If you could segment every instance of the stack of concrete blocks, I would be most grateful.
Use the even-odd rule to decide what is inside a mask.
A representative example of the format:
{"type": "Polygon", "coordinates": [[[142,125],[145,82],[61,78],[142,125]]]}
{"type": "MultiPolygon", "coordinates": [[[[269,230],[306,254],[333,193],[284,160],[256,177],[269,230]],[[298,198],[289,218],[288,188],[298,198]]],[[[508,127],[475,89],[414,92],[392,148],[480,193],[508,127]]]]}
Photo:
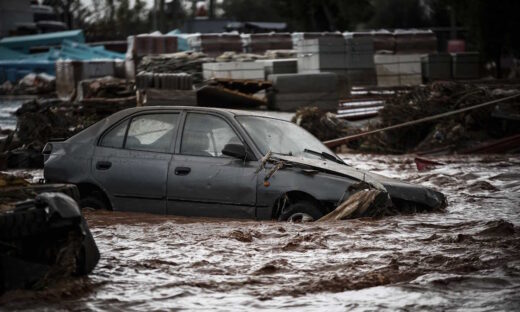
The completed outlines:
{"type": "Polygon", "coordinates": [[[242,35],[242,39],[244,43],[245,51],[249,53],[262,54],[269,50],[291,50],[293,46],[292,38],[290,33],[258,33],[256,34],[246,34],[242,35]]]}
{"type": "Polygon", "coordinates": [[[347,81],[349,86],[368,86],[377,84],[374,62],[374,42],[372,38],[364,37],[359,38],[350,38],[346,39],[346,66],[347,70],[346,75],[347,81]]]}
{"type": "Polygon", "coordinates": [[[382,87],[405,86],[410,86],[419,85],[422,83],[421,64],[421,54],[375,54],[374,59],[377,77],[377,84],[382,87]]]}
{"type": "Polygon", "coordinates": [[[373,51],[374,47],[372,38],[350,38],[346,39],[342,37],[328,37],[315,39],[301,40],[297,48],[298,54],[298,71],[302,73],[327,72],[337,73],[340,80],[339,89],[346,90],[353,86],[361,86],[374,85],[377,83],[373,57],[373,51]]]}
{"type": "Polygon", "coordinates": [[[264,64],[255,62],[216,62],[214,63],[204,63],[202,67],[203,69],[203,76],[204,80],[215,79],[223,79],[246,80],[265,80],[264,64]]]}
{"type": "Polygon", "coordinates": [[[433,53],[421,56],[421,64],[423,80],[427,82],[442,80],[447,80],[451,79],[452,75],[452,58],[450,54],[446,53],[433,53]]]}
{"type": "Polygon", "coordinates": [[[293,49],[297,49],[301,44],[303,40],[315,39],[324,38],[342,38],[343,34],[339,32],[295,32],[291,34],[291,36],[293,45],[293,49]]]}
{"type": "Polygon", "coordinates": [[[322,38],[302,40],[297,46],[298,56],[298,72],[303,73],[330,72],[342,75],[346,75],[347,69],[347,59],[346,55],[347,49],[345,39],[341,37],[331,38],[326,38],[322,38]]]}
{"type": "Polygon", "coordinates": [[[122,73],[120,69],[122,61],[108,60],[87,60],[83,61],[67,60],[60,59],[56,61],[56,93],[59,98],[65,101],[74,100],[77,94],[79,83],[83,80],[108,76],[119,77],[124,77],[124,73],[122,73]]]}
{"type": "Polygon", "coordinates": [[[184,73],[156,73],[140,72],[136,77],[136,86],[138,97],[138,105],[143,106],[157,105],[172,106],[195,106],[197,103],[196,92],[193,88],[193,83],[191,75],[184,73]]]}
{"type": "Polygon", "coordinates": [[[392,32],[385,30],[377,30],[379,31],[361,32],[344,32],[343,35],[346,39],[353,38],[371,38],[373,41],[373,45],[374,53],[380,52],[391,53],[395,52],[395,40],[394,35],[392,32]]]}
{"type": "Polygon", "coordinates": [[[256,60],[256,62],[264,65],[265,77],[266,79],[269,75],[276,74],[292,74],[298,72],[298,62],[296,58],[291,59],[274,59],[256,60]]]}
{"type": "Polygon", "coordinates": [[[156,55],[161,54],[174,53],[178,51],[178,40],[176,36],[164,35],[154,35],[142,34],[144,35],[130,36],[127,39],[127,50],[125,62],[126,79],[134,79],[136,75],[136,70],[142,58],[147,55],[156,55]]]}
{"type": "Polygon", "coordinates": [[[395,54],[416,54],[435,53],[437,50],[437,38],[434,32],[430,30],[397,30],[394,32],[395,46],[395,54]]]}
{"type": "Polygon", "coordinates": [[[480,66],[480,58],[478,52],[463,52],[459,53],[452,53],[452,77],[455,79],[478,79],[480,76],[479,68],[480,66]]]}
{"type": "Polygon", "coordinates": [[[220,55],[225,52],[231,52],[242,53],[244,48],[241,36],[237,34],[233,33],[214,33],[212,34],[196,34],[188,37],[188,42],[190,49],[202,52],[206,54],[211,57],[215,57],[220,55]]]}
{"type": "Polygon", "coordinates": [[[269,75],[268,78],[273,84],[273,92],[268,96],[271,107],[281,111],[295,111],[299,108],[307,106],[316,106],[323,110],[336,112],[338,107],[338,75],[331,73],[300,73],[296,74],[277,74],[269,75]]]}

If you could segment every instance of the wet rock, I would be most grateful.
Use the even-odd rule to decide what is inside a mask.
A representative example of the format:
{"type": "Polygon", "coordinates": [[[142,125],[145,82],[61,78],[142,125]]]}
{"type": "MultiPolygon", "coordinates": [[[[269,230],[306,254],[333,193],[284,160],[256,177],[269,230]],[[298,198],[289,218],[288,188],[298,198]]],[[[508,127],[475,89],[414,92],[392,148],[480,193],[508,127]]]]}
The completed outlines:
{"type": "Polygon", "coordinates": [[[469,191],[474,193],[483,191],[496,192],[500,190],[494,186],[490,183],[486,181],[479,181],[469,185],[468,188],[469,191]]]}
{"type": "Polygon", "coordinates": [[[252,242],[253,240],[253,236],[251,232],[246,232],[238,230],[235,230],[229,234],[229,238],[232,238],[242,242],[252,242]]]}
{"type": "Polygon", "coordinates": [[[490,222],[486,225],[487,227],[486,229],[479,232],[478,235],[487,236],[505,236],[503,237],[510,235],[515,234],[515,227],[512,223],[502,220],[497,220],[499,221],[494,221],[490,222]]]}
{"type": "Polygon", "coordinates": [[[267,275],[274,274],[282,270],[284,266],[288,264],[287,260],[283,259],[277,259],[279,260],[274,260],[269,262],[269,263],[264,264],[261,268],[258,269],[253,272],[253,275],[267,275]]]}

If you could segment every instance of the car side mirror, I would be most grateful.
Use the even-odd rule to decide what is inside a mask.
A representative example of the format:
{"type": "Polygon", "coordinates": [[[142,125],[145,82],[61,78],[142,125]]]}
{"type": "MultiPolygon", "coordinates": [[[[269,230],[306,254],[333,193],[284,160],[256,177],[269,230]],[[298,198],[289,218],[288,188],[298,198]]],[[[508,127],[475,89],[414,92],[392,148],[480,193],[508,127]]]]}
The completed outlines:
{"type": "Polygon", "coordinates": [[[247,155],[246,148],[241,144],[226,144],[221,153],[227,156],[243,159],[246,159],[247,155]]]}

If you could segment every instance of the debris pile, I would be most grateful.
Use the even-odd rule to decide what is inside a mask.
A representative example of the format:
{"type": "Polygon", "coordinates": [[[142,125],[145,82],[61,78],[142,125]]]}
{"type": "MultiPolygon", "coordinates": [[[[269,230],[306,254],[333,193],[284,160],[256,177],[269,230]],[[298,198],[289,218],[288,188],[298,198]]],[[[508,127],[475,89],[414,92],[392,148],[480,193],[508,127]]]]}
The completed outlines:
{"type": "Polygon", "coordinates": [[[202,63],[214,62],[214,58],[207,57],[205,53],[188,51],[189,52],[182,52],[150,56],[143,57],[138,67],[138,72],[145,71],[145,72],[164,73],[172,73],[183,72],[191,74],[195,83],[201,82],[203,80],[202,75],[202,63]]]}
{"type": "Polygon", "coordinates": [[[304,107],[297,110],[291,121],[295,123],[310,132],[315,136],[322,141],[344,136],[353,133],[350,133],[348,125],[346,121],[336,118],[334,114],[322,110],[317,107],[311,107],[304,107]]]}
{"type": "Polygon", "coordinates": [[[16,111],[17,121],[16,131],[3,131],[0,137],[0,169],[12,168],[43,168],[43,159],[41,152],[45,144],[51,140],[66,139],[96,122],[124,108],[135,106],[135,96],[124,102],[121,98],[111,99],[85,99],[79,104],[54,99],[44,100],[31,100],[25,103],[16,111]]]}
{"type": "Polygon", "coordinates": [[[135,96],[134,83],[125,79],[120,79],[109,76],[100,78],[90,79],[80,81],[82,98],[121,98],[135,96]]]}
{"type": "Polygon", "coordinates": [[[214,60],[217,62],[250,62],[252,61],[266,59],[265,55],[249,53],[238,53],[231,51],[223,53],[214,60]]]}
{"type": "MultiPolygon", "coordinates": [[[[489,106],[402,128],[383,132],[367,136],[362,141],[361,150],[375,152],[393,153],[422,152],[444,149],[446,151],[461,151],[469,147],[488,141],[514,134],[520,131],[518,121],[495,117],[496,108],[492,105],[489,106]]],[[[384,107],[379,113],[382,122],[370,126],[370,130],[377,129],[447,112],[501,98],[517,93],[520,89],[520,85],[480,85],[452,82],[438,82],[422,87],[418,87],[408,93],[398,95],[387,100],[384,107]]],[[[520,105],[511,105],[514,101],[518,102],[518,99],[513,99],[507,106],[511,109],[516,110],[516,114],[520,113],[520,105]]]]}
{"type": "MultiPolygon", "coordinates": [[[[35,196],[28,196],[18,203],[11,209],[0,213],[0,295],[8,291],[18,289],[42,289],[63,279],[90,273],[96,265],[99,259],[99,251],[77,204],[74,199],[62,193],[52,193],[46,192],[39,195],[33,200],[26,200],[35,196]]],[[[0,181],[4,178],[2,174],[0,181]]],[[[5,188],[0,187],[0,191],[5,188]]]]}
{"type": "Polygon", "coordinates": [[[44,73],[31,73],[20,79],[15,85],[8,80],[7,80],[2,84],[0,86],[0,95],[42,95],[51,93],[55,92],[55,85],[56,81],[55,77],[44,73]]]}

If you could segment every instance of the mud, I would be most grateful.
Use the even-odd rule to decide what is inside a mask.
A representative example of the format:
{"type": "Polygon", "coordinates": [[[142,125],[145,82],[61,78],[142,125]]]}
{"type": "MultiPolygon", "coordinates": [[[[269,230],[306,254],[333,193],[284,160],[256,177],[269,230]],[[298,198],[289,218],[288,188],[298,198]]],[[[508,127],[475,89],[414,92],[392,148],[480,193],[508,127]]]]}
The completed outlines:
{"type": "Polygon", "coordinates": [[[446,164],[429,171],[417,172],[411,156],[388,157],[364,155],[344,155],[347,162],[357,167],[442,190],[448,197],[449,204],[446,212],[309,224],[184,218],[141,214],[86,211],[85,215],[102,254],[101,262],[89,278],[77,279],[37,292],[12,292],[0,297],[0,308],[18,309],[125,310],[240,310],[284,309],[298,311],[325,309],[332,311],[357,310],[495,310],[518,311],[520,303],[520,158],[508,156],[464,157],[442,157],[435,160],[446,164]]]}

